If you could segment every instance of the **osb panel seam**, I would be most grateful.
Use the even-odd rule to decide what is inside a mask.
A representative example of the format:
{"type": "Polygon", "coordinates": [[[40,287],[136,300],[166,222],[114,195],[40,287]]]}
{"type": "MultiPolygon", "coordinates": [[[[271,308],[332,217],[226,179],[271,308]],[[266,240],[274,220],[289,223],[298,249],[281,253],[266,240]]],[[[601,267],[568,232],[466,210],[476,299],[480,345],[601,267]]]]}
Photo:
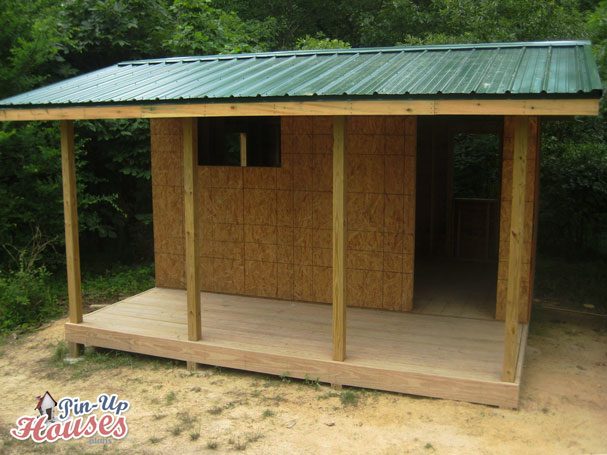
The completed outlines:
{"type": "MultiPolygon", "coordinates": [[[[302,117],[282,120],[282,168],[199,167],[201,202],[201,282],[203,290],[329,303],[331,299],[331,193],[332,187],[331,150],[332,140],[330,119],[302,117]]],[[[347,121],[347,217],[348,221],[347,256],[348,299],[350,305],[401,310],[407,295],[407,284],[412,282],[412,221],[404,215],[414,201],[414,185],[404,179],[414,174],[415,153],[404,146],[414,135],[411,124],[402,117],[394,118],[366,117],[347,121]]],[[[175,264],[180,254],[167,255],[171,248],[179,248],[176,231],[183,228],[183,215],[177,202],[171,200],[170,192],[181,191],[180,140],[174,120],[153,120],[152,125],[152,178],[156,200],[154,207],[155,243],[158,282],[176,287],[182,282],[183,268],[175,264]]]]}

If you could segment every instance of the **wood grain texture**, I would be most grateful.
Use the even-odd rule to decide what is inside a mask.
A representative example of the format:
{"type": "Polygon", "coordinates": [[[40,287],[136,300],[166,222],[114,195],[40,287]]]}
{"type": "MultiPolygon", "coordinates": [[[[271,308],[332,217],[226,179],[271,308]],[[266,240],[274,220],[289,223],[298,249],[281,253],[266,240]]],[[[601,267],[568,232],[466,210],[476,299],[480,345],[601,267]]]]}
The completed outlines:
{"type": "Polygon", "coordinates": [[[197,249],[199,244],[199,219],[198,215],[199,195],[197,166],[198,162],[197,119],[193,118],[182,119],[183,133],[183,157],[184,207],[185,243],[185,266],[187,301],[188,339],[193,341],[201,339],[201,308],[199,270],[199,258],[197,249]]]}
{"type": "Polygon", "coordinates": [[[417,117],[411,116],[405,119],[405,170],[404,211],[405,229],[403,263],[403,270],[406,274],[403,284],[403,302],[402,307],[403,311],[413,311],[414,283],[415,243],[416,182],[417,130],[417,117]]]}
{"type": "Polygon", "coordinates": [[[20,108],[0,109],[0,121],[112,119],[129,118],[177,118],[225,116],[323,116],[418,115],[558,115],[598,115],[599,107],[599,99],[560,99],[482,100],[376,100],[267,102],[172,104],[75,107],[32,108],[20,108]]]}
{"type": "Polygon", "coordinates": [[[74,134],[73,122],[63,120],[60,124],[61,138],[61,155],[63,196],[67,274],[68,288],[69,321],[75,323],[82,323],[82,300],[78,219],[76,185],[74,134]]]}
{"type": "Polygon", "coordinates": [[[346,185],[345,166],[345,117],[335,117],[333,121],[333,194],[332,237],[333,241],[332,262],[333,271],[332,282],[333,360],[342,361],[346,358],[346,279],[345,270],[346,229],[345,210],[346,185]]]}
{"type": "Polygon", "coordinates": [[[69,341],[192,362],[273,374],[284,374],[298,378],[313,377],[325,382],[511,407],[517,406],[523,351],[522,341],[516,382],[500,381],[504,337],[503,323],[495,321],[389,312],[351,307],[348,314],[348,357],[342,362],[332,360],[331,309],[327,305],[292,302],[286,308],[284,302],[270,299],[203,293],[205,303],[201,320],[205,337],[198,341],[188,341],[186,291],[156,288],[84,316],[84,324],[66,324],[66,337],[69,341]]]}
{"type": "MultiPolygon", "coordinates": [[[[82,323],[82,299],[79,242],[79,237],[76,184],[74,133],[74,126],[72,121],[62,121],[60,125],[61,139],[61,156],[64,211],[64,222],[68,292],[68,309],[69,321],[73,323],[82,323]]],[[[73,358],[78,357],[82,351],[82,345],[71,342],[68,345],[69,356],[73,358]]]]}
{"type": "Polygon", "coordinates": [[[508,280],[506,292],[504,357],[502,381],[515,381],[518,351],[519,309],[521,294],[521,278],[523,265],[525,216],[525,190],[527,178],[527,160],[529,145],[529,136],[530,122],[528,117],[516,117],[512,120],[513,126],[513,158],[512,191],[509,238],[508,271],[508,280]]]}
{"type": "MultiPolygon", "coordinates": [[[[535,260],[535,252],[539,190],[539,147],[540,123],[538,117],[529,117],[528,142],[524,206],[525,211],[523,241],[523,270],[521,274],[520,298],[519,303],[519,322],[524,323],[529,322],[532,307],[535,260]]],[[[496,319],[505,320],[506,298],[506,293],[508,282],[509,238],[511,222],[513,170],[514,130],[515,117],[507,116],[504,118],[503,141],[503,150],[500,217],[498,278],[497,289],[496,319]]]]}
{"type": "MultiPolygon", "coordinates": [[[[198,166],[198,173],[201,183],[199,203],[200,240],[197,251],[201,262],[200,283],[202,290],[266,297],[332,303],[332,257],[333,119],[329,117],[306,117],[282,117],[281,168],[198,166]]],[[[394,116],[360,116],[346,118],[346,189],[347,197],[346,212],[351,214],[346,235],[346,274],[348,281],[346,299],[349,305],[403,311],[403,300],[412,301],[414,230],[414,216],[410,216],[415,181],[415,156],[410,144],[415,135],[415,121],[412,117],[394,116]]],[[[164,287],[185,288],[182,141],[180,119],[153,119],[151,123],[153,204],[156,284],[164,287]]]]}

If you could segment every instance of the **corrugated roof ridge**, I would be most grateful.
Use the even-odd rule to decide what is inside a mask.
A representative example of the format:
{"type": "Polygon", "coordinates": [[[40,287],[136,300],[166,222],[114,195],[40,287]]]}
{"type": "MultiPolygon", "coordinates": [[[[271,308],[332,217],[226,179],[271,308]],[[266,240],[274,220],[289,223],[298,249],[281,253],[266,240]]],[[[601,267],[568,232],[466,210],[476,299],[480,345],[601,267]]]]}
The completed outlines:
{"type": "Polygon", "coordinates": [[[192,56],[180,56],[161,58],[126,61],[116,64],[120,66],[171,63],[190,63],[202,61],[281,57],[300,56],[310,56],[363,53],[384,53],[415,52],[428,50],[482,49],[493,48],[534,47],[551,47],[590,46],[591,42],[587,40],[558,40],[553,41],[507,42],[457,44],[443,44],[400,46],[355,48],[329,49],[268,51],[253,53],[223,54],[192,56]]]}

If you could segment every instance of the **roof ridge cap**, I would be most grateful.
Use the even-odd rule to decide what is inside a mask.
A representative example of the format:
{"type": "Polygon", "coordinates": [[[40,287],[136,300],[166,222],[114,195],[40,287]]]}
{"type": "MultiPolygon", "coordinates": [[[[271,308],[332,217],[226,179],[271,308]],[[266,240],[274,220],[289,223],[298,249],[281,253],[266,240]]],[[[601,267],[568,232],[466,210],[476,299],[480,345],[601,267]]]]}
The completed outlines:
{"type": "Polygon", "coordinates": [[[190,56],[178,56],[127,61],[120,62],[115,65],[120,66],[154,64],[162,64],[191,63],[204,61],[261,58],[300,56],[344,54],[365,53],[396,53],[406,51],[413,52],[427,50],[436,50],[447,49],[452,50],[529,47],[555,47],[590,46],[591,42],[587,40],[556,40],[555,41],[503,42],[457,44],[437,44],[379,47],[346,48],[332,49],[302,50],[286,50],[231,54],[221,54],[190,56]]]}

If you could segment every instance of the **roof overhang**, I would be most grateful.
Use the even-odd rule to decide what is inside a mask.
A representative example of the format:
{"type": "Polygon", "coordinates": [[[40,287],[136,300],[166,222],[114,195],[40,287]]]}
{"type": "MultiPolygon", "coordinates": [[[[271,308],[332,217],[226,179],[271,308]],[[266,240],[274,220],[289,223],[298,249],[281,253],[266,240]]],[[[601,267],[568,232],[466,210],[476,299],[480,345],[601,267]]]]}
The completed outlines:
{"type": "Polygon", "coordinates": [[[154,118],[214,117],[245,116],[285,116],[398,115],[519,115],[558,116],[593,116],[599,114],[599,98],[566,98],[564,99],[452,99],[382,100],[315,100],[242,102],[127,104],[93,105],[71,105],[63,106],[4,108],[0,109],[0,121],[31,121],[154,118]]]}

